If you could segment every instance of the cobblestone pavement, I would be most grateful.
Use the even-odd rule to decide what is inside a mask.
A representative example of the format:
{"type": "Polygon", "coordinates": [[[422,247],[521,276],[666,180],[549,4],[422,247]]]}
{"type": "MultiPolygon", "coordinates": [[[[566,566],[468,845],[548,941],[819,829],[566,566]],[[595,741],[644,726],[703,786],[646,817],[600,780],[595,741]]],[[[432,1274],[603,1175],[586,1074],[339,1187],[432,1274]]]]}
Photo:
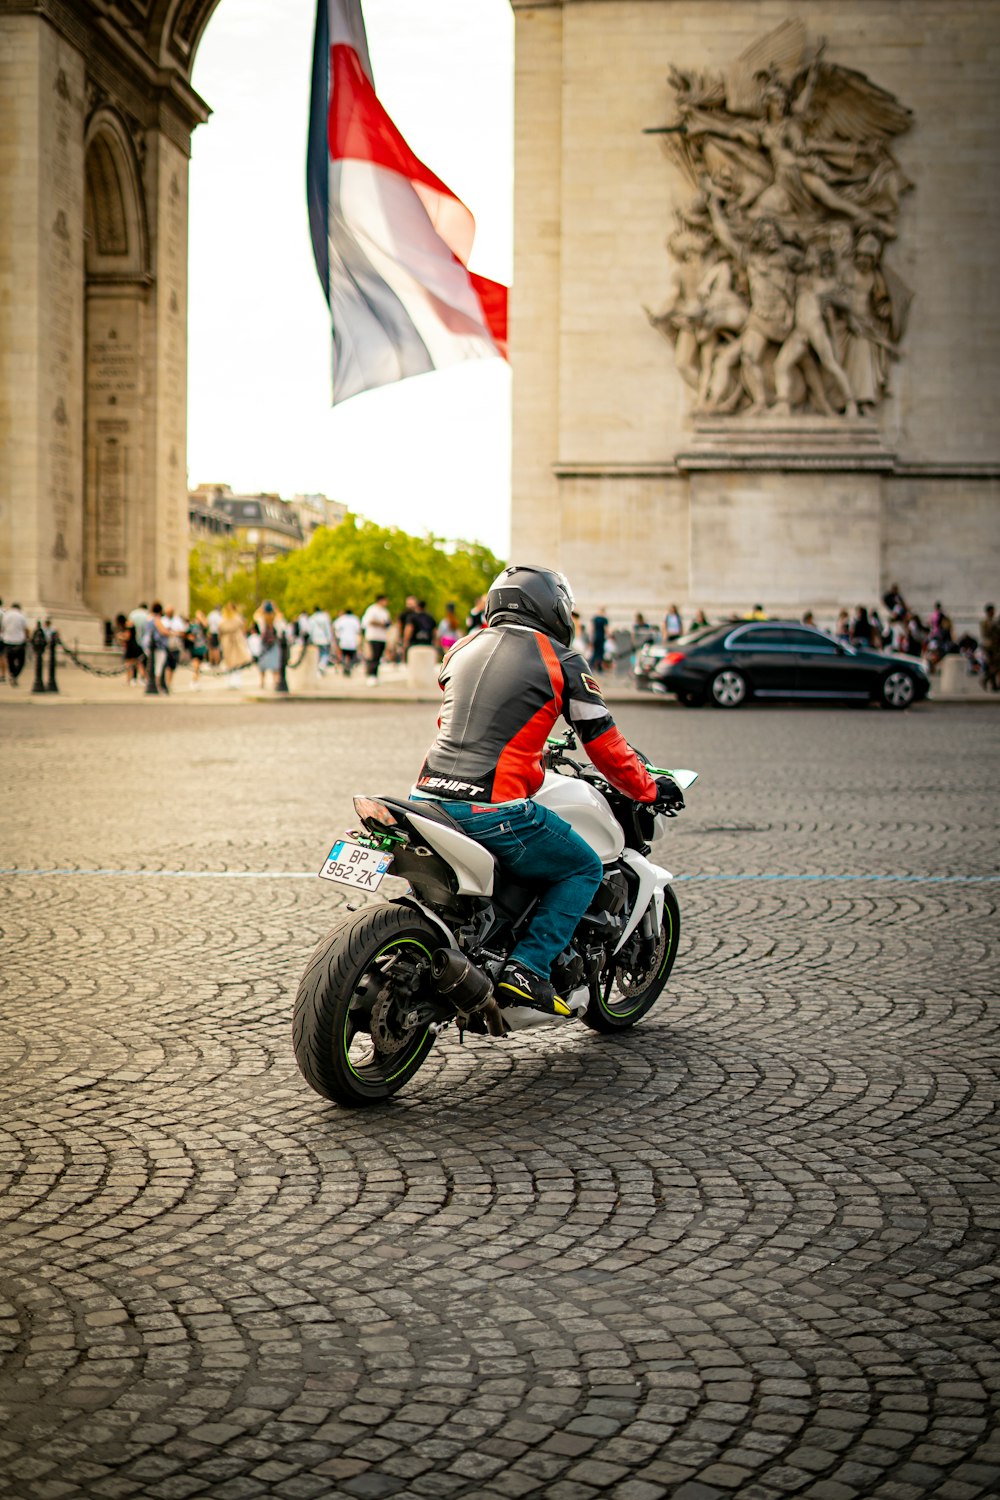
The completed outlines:
{"type": "Polygon", "coordinates": [[[0,1494],[22,1500],[450,1496],[712,1500],[976,1498],[1000,1488],[997,1262],[997,777],[1000,719],[975,707],[929,705],[910,713],[760,709],[733,715],[625,705],[618,720],[653,759],[703,772],[659,854],[679,875],[683,944],[666,998],[634,1032],[608,1039],[574,1026],[492,1042],[443,1037],[411,1087],[377,1112],[341,1112],[312,1094],[294,1069],[289,1007],[304,960],[340,903],[335,889],[308,876],[351,815],[351,791],[404,790],[432,726],[428,705],[273,704],[0,708],[3,753],[0,1122],[0,1494]]]}

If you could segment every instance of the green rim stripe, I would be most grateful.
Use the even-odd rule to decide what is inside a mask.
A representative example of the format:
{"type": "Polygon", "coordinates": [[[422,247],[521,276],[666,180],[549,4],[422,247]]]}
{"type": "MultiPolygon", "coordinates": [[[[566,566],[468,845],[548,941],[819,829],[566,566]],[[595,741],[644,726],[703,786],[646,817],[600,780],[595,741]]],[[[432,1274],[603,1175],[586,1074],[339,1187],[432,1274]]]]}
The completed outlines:
{"type": "MultiPolygon", "coordinates": [[[[399,938],[388,943],[375,954],[371,960],[372,964],[394,947],[406,943],[416,946],[430,958],[430,952],[426,947],[415,939],[399,938]]],[[[347,1029],[350,1017],[350,1008],[345,1012],[343,1042],[343,1055],[350,1070],[362,1083],[366,1082],[364,1076],[356,1070],[349,1056],[349,1042],[347,1036],[347,1029]]],[[[410,1064],[407,1062],[385,1078],[385,1082],[390,1082],[410,1064]]]]}

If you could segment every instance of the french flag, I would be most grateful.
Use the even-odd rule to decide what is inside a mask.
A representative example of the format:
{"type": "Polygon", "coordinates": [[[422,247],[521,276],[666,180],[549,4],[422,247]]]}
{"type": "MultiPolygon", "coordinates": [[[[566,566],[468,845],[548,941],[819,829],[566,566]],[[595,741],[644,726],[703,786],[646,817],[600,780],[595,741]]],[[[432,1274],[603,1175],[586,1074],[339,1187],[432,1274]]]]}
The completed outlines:
{"type": "Polygon", "coordinates": [[[360,0],[319,0],[315,36],[307,166],[308,205],[314,255],[333,321],[333,404],[370,389],[469,359],[506,356],[507,288],[467,270],[475,229],[474,217],[460,200],[414,155],[376,97],[360,0]]]}

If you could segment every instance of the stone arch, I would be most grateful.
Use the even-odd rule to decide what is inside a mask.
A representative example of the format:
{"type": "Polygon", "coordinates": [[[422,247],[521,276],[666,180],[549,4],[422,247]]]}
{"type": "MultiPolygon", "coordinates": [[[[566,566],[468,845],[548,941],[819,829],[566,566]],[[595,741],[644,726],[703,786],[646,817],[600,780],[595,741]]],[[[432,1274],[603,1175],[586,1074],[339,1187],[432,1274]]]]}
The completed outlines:
{"type": "Polygon", "coordinates": [[[148,275],[148,237],[138,161],[130,135],[118,112],[103,106],[95,112],[88,125],[85,142],[85,273],[88,281],[108,278],[136,280],[148,275]]]}
{"type": "Polygon", "coordinates": [[[150,46],[161,67],[178,67],[189,81],[197,48],[210,19],[221,0],[152,0],[147,28],[150,46]]]}
{"type": "Polygon", "coordinates": [[[84,140],[84,379],[83,600],[99,617],[111,619],[125,591],[135,592],[142,574],[142,556],[148,548],[149,521],[143,514],[142,487],[147,445],[144,372],[151,301],[150,238],[134,132],[117,109],[102,103],[89,119],[84,140]]]}

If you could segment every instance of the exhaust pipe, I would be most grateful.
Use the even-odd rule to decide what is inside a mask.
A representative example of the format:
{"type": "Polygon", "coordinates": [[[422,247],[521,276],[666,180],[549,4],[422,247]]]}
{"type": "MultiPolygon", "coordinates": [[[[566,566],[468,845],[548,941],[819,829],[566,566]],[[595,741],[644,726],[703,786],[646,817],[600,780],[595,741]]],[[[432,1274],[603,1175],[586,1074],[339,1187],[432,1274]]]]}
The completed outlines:
{"type": "Polygon", "coordinates": [[[467,1014],[474,1012],[483,1016],[490,1034],[496,1036],[504,1035],[506,1030],[499,1007],[493,997],[491,980],[483,971],[475,967],[465,955],[453,948],[439,948],[432,956],[431,971],[438,992],[461,1012],[467,1014]]]}

